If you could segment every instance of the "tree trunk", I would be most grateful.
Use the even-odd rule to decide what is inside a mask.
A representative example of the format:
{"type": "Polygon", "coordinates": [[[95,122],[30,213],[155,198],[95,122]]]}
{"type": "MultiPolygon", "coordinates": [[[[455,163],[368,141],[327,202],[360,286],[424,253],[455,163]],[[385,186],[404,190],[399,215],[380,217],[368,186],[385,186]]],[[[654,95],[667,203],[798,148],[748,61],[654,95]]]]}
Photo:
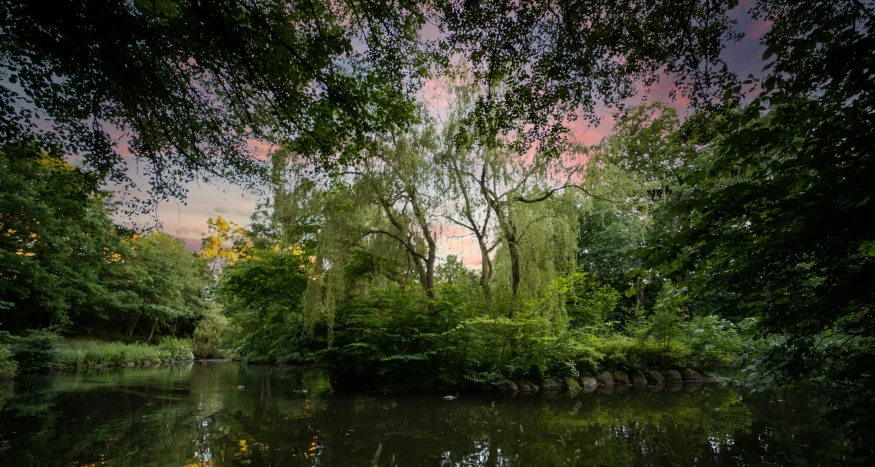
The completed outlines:
{"type": "Polygon", "coordinates": [[[509,254],[511,260],[512,286],[512,293],[511,306],[509,316],[512,319],[519,304],[519,288],[521,281],[521,264],[519,250],[519,246],[515,240],[511,241],[507,241],[509,254]]]}
{"type": "Polygon", "coordinates": [[[93,331],[94,325],[95,325],[97,320],[97,316],[95,315],[91,325],[89,326],[88,331],[88,335],[91,336],[93,331]]]}
{"type": "Polygon", "coordinates": [[[481,267],[480,284],[484,294],[487,306],[491,315],[492,305],[492,289],[493,269],[490,257],[489,256],[489,249],[484,238],[478,234],[478,243],[480,247],[481,255],[481,267]]]}
{"type": "MultiPolygon", "coordinates": [[[[639,287],[636,293],[636,301],[637,305],[642,306],[643,306],[643,303],[645,296],[643,287],[639,287]]],[[[642,259],[640,258],[636,258],[636,264],[639,270],[641,268],[642,264],[642,259]]]]}
{"type": "Polygon", "coordinates": [[[133,321],[129,326],[126,338],[129,339],[131,338],[136,325],[139,318],[139,314],[138,314],[133,321]]]}
{"type": "Polygon", "coordinates": [[[159,321],[157,318],[154,322],[149,335],[146,342],[150,342],[159,321]]]}
{"type": "Polygon", "coordinates": [[[429,242],[428,254],[426,262],[425,279],[424,287],[427,296],[431,299],[435,299],[435,278],[436,246],[433,242],[429,242]]]}

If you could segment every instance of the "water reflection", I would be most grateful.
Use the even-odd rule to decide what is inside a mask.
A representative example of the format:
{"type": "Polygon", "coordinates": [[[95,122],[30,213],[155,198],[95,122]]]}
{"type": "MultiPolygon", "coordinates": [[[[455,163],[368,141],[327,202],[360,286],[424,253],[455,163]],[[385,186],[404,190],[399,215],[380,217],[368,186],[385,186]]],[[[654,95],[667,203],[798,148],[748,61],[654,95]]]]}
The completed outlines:
{"type": "Polygon", "coordinates": [[[290,465],[325,466],[368,465],[376,458],[379,465],[482,465],[487,466],[530,465],[787,465],[867,465],[866,453],[854,452],[848,443],[818,420],[826,408],[824,400],[811,395],[766,393],[755,397],[743,396],[731,389],[713,385],[665,387],[659,392],[641,388],[614,388],[612,395],[596,392],[506,399],[493,395],[462,395],[457,401],[445,402],[440,394],[333,393],[325,376],[318,371],[221,363],[215,364],[127,369],[20,377],[13,387],[0,385],[0,464],[19,466],[71,465],[158,466],[290,465]]]}

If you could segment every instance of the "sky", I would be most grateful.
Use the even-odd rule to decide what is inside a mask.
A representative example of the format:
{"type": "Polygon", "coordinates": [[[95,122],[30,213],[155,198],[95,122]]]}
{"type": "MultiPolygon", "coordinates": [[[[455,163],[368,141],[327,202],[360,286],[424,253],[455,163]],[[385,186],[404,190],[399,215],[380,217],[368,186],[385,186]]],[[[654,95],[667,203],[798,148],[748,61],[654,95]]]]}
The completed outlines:
{"type": "MultiPolygon", "coordinates": [[[[155,213],[155,218],[166,232],[183,239],[190,250],[195,251],[200,247],[200,240],[207,230],[207,219],[219,216],[241,225],[247,225],[258,200],[258,195],[227,183],[200,183],[188,183],[189,194],[185,201],[172,200],[160,203],[155,213]]],[[[761,59],[763,48],[758,42],[769,29],[769,23],[752,20],[747,13],[752,4],[753,0],[743,0],[732,13],[738,21],[737,29],[746,35],[740,42],[728,45],[723,55],[730,69],[743,76],[760,74],[763,64],[761,59]]],[[[469,266],[480,265],[479,252],[472,240],[451,229],[443,229],[440,255],[456,254],[469,266]]],[[[602,109],[598,112],[602,120],[599,126],[593,127],[582,121],[575,122],[571,127],[572,133],[577,140],[589,145],[597,144],[601,139],[611,133],[613,121],[608,111],[602,109]]],[[[686,112],[686,102],[679,100],[671,103],[668,98],[671,87],[671,80],[663,80],[651,89],[646,102],[665,101],[677,109],[682,117],[686,112]]],[[[425,82],[423,95],[428,99],[439,99],[428,90],[434,90],[434,82],[425,82]]],[[[129,173],[135,181],[145,182],[132,167],[129,173]]],[[[263,156],[270,148],[259,148],[263,156]]],[[[149,224],[149,219],[142,219],[143,223],[149,224]]],[[[441,104],[437,101],[438,112],[441,104]]]]}

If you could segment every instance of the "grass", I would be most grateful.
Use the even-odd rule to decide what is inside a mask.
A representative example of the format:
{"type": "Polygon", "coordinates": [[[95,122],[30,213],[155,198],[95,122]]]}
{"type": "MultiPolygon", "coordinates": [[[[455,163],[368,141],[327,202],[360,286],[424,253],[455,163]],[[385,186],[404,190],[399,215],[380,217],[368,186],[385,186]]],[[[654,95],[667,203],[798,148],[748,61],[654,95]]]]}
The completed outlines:
{"type": "Polygon", "coordinates": [[[87,340],[69,340],[58,343],[56,348],[59,363],[64,366],[84,367],[94,365],[112,365],[133,362],[168,360],[189,360],[193,359],[191,340],[171,338],[163,338],[159,344],[110,342],[87,340]]]}

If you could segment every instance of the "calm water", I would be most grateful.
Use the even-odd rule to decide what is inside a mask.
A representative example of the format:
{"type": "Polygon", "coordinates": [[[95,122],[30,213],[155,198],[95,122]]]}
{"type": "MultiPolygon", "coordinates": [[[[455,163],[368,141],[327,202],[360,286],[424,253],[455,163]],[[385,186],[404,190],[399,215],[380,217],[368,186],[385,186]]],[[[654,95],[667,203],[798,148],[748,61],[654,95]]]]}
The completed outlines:
{"type": "Polygon", "coordinates": [[[437,394],[334,393],[321,371],[216,363],[22,376],[12,385],[0,385],[0,466],[222,466],[226,465],[277,466],[397,466],[482,465],[486,466],[623,465],[870,465],[867,459],[818,419],[826,409],[825,401],[812,395],[772,392],[750,397],[719,385],[658,392],[598,393],[503,399],[496,395],[465,395],[450,403],[437,394]],[[310,394],[297,392],[310,387],[310,394]]]}

